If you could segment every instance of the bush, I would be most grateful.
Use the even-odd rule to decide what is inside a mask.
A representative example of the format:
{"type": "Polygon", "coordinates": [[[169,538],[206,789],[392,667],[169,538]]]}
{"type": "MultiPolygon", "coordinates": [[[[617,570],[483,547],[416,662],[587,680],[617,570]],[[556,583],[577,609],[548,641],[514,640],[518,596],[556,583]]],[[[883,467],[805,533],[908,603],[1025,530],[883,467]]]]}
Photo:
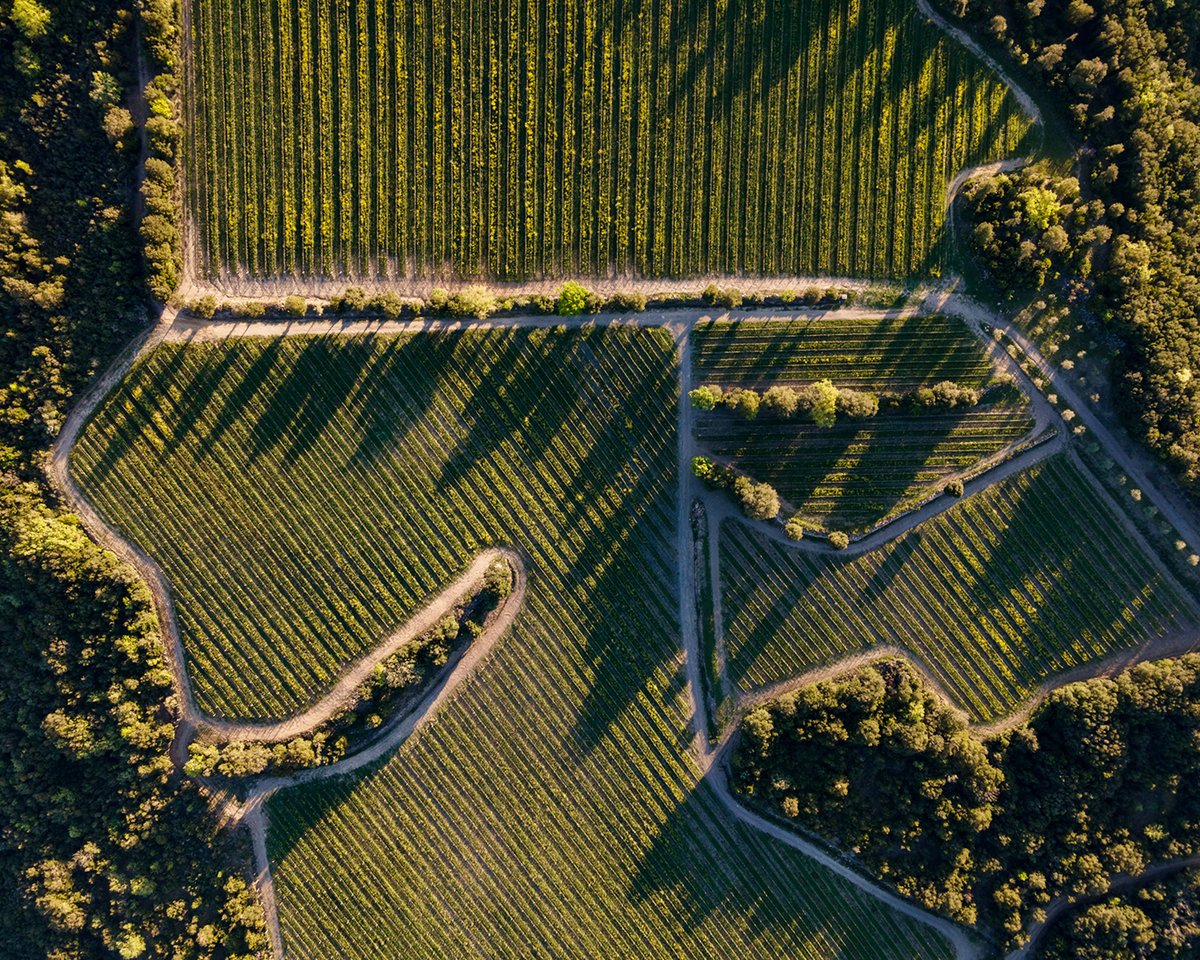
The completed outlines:
{"type": "Polygon", "coordinates": [[[477,284],[466,287],[450,296],[447,302],[447,310],[455,317],[474,317],[481,320],[486,318],[496,310],[496,298],[493,292],[483,285],[477,284]]]}
{"type": "Polygon", "coordinates": [[[371,299],[370,306],[372,310],[377,311],[389,320],[396,320],[402,315],[405,305],[404,301],[396,293],[389,291],[377,295],[371,299]]]}
{"type": "Polygon", "coordinates": [[[787,418],[795,415],[799,406],[799,395],[795,389],[787,386],[772,386],[766,390],[762,396],[762,405],[770,415],[787,418]]]}
{"type": "Polygon", "coordinates": [[[716,303],[721,291],[715,284],[708,284],[701,293],[701,299],[706,303],[711,305],[716,303]]]}
{"type": "Polygon", "coordinates": [[[704,456],[696,456],[692,458],[691,468],[693,475],[702,480],[707,481],[711,480],[714,474],[715,464],[711,458],[704,456]]]}
{"type": "Polygon", "coordinates": [[[574,281],[568,281],[562,286],[556,302],[556,312],[562,316],[572,316],[582,314],[587,307],[589,298],[589,291],[580,284],[574,281]]]}
{"type": "Polygon", "coordinates": [[[751,420],[756,418],[759,410],[760,400],[758,393],[752,389],[744,388],[725,393],[724,402],[742,419],[751,420]]]}
{"type": "Polygon", "coordinates": [[[841,388],[837,390],[836,411],[844,414],[853,419],[865,419],[875,416],[879,409],[879,399],[875,395],[862,391],[846,388],[841,388]]]}
{"type": "Polygon", "coordinates": [[[335,312],[362,312],[368,304],[367,294],[360,288],[356,287],[348,287],[342,296],[334,301],[335,312]]]}
{"type": "Polygon", "coordinates": [[[506,560],[496,559],[488,566],[484,578],[484,590],[498,601],[506,598],[511,595],[513,588],[513,579],[512,568],[506,560]]]}
{"type": "Polygon", "coordinates": [[[217,305],[216,299],[211,295],[207,295],[192,302],[190,309],[195,315],[203,319],[212,319],[216,311],[217,305]]]}
{"type": "Polygon", "coordinates": [[[844,550],[848,548],[850,542],[849,537],[844,531],[832,531],[829,535],[829,544],[836,550],[844,550]]]}
{"type": "Polygon", "coordinates": [[[591,314],[595,314],[600,313],[604,308],[606,300],[600,295],[589,291],[585,299],[584,312],[591,314]]]}
{"type": "Polygon", "coordinates": [[[533,296],[530,300],[530,305],[538,312],[542,314],[555,314],[558,302],[551,296],[538,294],[533,296]]]}
{"type": "Polygon", "coordinates": [[[800,514],[796,514],[791,517],[785,525],[784,530],[786,536],[793,541],[799,541],[803,539],[805,527],[800,514]]]}
{"type": "Polygon", "coordinates": [[[734,288],[720,291],[716,299],[716,304],[729,309],[735,309],[742,305],[743,299],[741,292],[734,288]]]}
{"type": "Polygon", "coordinates": [[[706,385],[694,389],[689,392],[689,400],[695,408],[705,411],[712,411],[722,401],[722,390],[720,386],[714,385],[706,385]]]}
{"type": "Polygon", "coordinates": [[[962,497],[964,494],[964,485],[961,479],[955,479],[950,481],[946,484],[944,489],[947,494],[956,497],[962,497]]]}
{"type": "Polygon", "coordinates": [[[745,514],[753,519],[762,520],[774,519],[779,514],[780,502],[778,494],[770,484],[755,482],[744,476],[736,479],[733,485],[733,492],[738,499],[745,514]]]}
{"type": "Polygon", "coordinates": [[[617,293],[608,298],[607,304],[610,309],[619,312],[643,312],[647,307],[647,297],[637,293],[617,293]]]}
{"type": "Polygon", "coordinates": [[[449,299],[449,292],[444,288],[438,287],[431,290],[427,301],[427,305],[430,311],[436,313],[440,313],[446,309],[449,299]]]}
{"type": "Polygon", "coordinates": [[[304,297],[297,295],[289,295],[282,303],[282,310],[289,315],[301,317],[305,316],[307,312],[307,302],[304,297]]]}
{"type": "Polygon", "coordinates": [[[233,312],[240,317],[255,319],[262,318],[266,313],[266,305],[260,301],[247,301],[234,308],[233,312]]]}

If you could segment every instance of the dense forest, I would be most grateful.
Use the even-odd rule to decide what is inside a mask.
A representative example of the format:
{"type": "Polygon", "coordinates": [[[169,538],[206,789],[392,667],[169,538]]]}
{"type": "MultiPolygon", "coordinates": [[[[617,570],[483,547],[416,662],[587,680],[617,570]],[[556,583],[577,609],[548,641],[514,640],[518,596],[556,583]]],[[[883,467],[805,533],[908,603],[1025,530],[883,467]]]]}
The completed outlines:
{"type": "Polygon", "coordinates": [[[1080,908],[1065,920],[1053,926],[1041,953],[1045,960],[1187,960],[1200,954],[1200,870],[1187,870],[1160,881],[1153,882],[1129,894],[1104,898],[1099,902],[1080,908]]]}
{"type": "Polygon", "coordinates": [[[1065,109],[1081,148],[1078,176],[1063,176],[1041,166],[967,190],[967,214],[975,221],[971,242],[1003,291],[1031,291],[1048,283],[1120,341],[1121,406],[1131,430],[1168,462],[1194,493],[1200,491],[1200,329],[1200,91],[1197,74],[1200,3],[1188,0],[945,0],[953,13],[966,19],[973,32],[1002,46],[1065,109]]]}
{"type": "Polygon", "coordinates": [[[243,876],[248,856],[228,833],[217,834],[217,818],[196,788],[173,771],[167,752],[173,729],[169,681],[148,593],[131,572],[86,538],[77,520],[50,503],[40,467],[72,397],[147,320],[147,277],[132,216],[138,143],[129,93],[135,84],[131,54],[157,11],[121,3],[15,1],[0,8],[0,306],[6,335],[0,339],[0,649],[0,938],[5,956],[70,960],[106,957],[241,958],[265,955],[262,914],[243,876]]]}
{"type": "Polygon", "coordinates": [[[1140,665],[1114,679],[1097,679],[1065,686],[1050,694],[1025,722],[986,741],[973,733],[904,660],[884,660],[843,676],[799,689],[753,710],[743,719],[732,763],[735,788],[747,801],[854,851],[870,869],[908,896],[959,921],[980,926],[1010,946],[1023,942],[1028,924],[1042,920],[1051,901],[1100,895],[1117,877],[1140,875],[1151,864],[1196,854],[1200,840],[1200,654],[1140,665]]]}

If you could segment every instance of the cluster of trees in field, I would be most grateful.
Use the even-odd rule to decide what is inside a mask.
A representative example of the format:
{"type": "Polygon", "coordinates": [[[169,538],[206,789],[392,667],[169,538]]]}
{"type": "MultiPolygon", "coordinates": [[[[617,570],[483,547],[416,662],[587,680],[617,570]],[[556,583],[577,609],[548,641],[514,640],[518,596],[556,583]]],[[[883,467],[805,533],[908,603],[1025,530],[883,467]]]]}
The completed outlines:
{"type": "Polygon", "coordinates": [[[786,695],[753,710],[743,719],[733,761],[735,787],[749,803],[820,833],[853,852],[903,894],[963,922],[979,925],[1014,947],[1057,897],[1075,899],[1105,893],[1115,875],[1138,875],[1153,863],[1194,854],[1200,843],[1200,758],[1193,746],[1200,734],[1200,654],[1142,664],[1116,677],[1071,684],[1052,692],[1027,720],[990,739],[978,738],[905,661],[890,659],[786,695]]]}
{"type": "Polygon", "coordinates": [[[512,593],[515,574],[507,561],[499,559],[489,565],[479,590],[430,629],[378,664],[368,678],[341,711],[309,734],[274,744],[240,740],[224,743],[196,742],[189,745],[189,759],[184,769],[189,776],[246,777],[268,772],[276,774],[338,762],[357,742],[367,737],[422,696],[454,651],[477,637],[484,630],[488,616],[512,593]]]}
{"type": "Polygon", "coordinates": [[[1184,960],[1200,955],[1200,870],[1184,870],[1165,880],[1152,882],[1130,894],[1109,897],[1075,912],[1055,925],[1039,955],[1047,960],[1184,960]]]}
{"type": "Polygon", "coordinates": [[[1038,175],[1008,177],[976,191],[976,237],[1001,282],[1034,285],[1042,278],[1061,271],[1066,288],[1097,317],[1104,333],[1119,337],[1123,412],[1132,429],[1173,466],[1193,492],[1200,490],[1200,383],[1193,373],[1200,368],[1200,330],[1193,321],[1200,311],[1200,111],[1196,39],[1200,32],[1200,4],[1194,0],[1160,3],[1149,0],[1073,0],[1048,4],[1042,0],[952,0],[953,11],[996,40],[1066,107],[1082,141],[1080,198],[1072,198],[1071,180],[1044,180],[1038,175]],[[1060,199],[1059,222],[1039,231],[1022,208],[1026,191],[1048,189],[1060,199]]]}
{"type": "Polygon", "coordinates": [[[705,384],[690,391],[689,400],[695,408],[706,412],[725,407],[747,421],[755,419],[761,414],[780,419],[804,418],[823,428],[832,428],[840,415],[855,421],[873,417],[883,409],[939,412],[978,405],[983,395],[981,389],[947,380],[901,393],[878,394],[846,387],[839,387],[825,379],[798,386],[774,385],[761,391],[746,387],[723,388],[720,384],[705,384]]]}
{"type": "Polygon", "coordinates": [[[249,854],[218,828],[204,798],[173,772],[166,752],[173,731],[171,690],[148,593],[126,568],[86,538],[76,518],[54,506],[40,469],[70,400],[144,322],[146,303],[139,242],[128,203],[134,189],[134,127],[123,93],[136,82],[130,63],[135,13],[131,5],[53,0],[17,0],[0,10],[0,62],[15,67],[0,74],[0,312],[5,319],[0,351],[0,691],[0,951],[12,957],[227,960],[267,955],[261,912],[241,870],[249,854]]]}

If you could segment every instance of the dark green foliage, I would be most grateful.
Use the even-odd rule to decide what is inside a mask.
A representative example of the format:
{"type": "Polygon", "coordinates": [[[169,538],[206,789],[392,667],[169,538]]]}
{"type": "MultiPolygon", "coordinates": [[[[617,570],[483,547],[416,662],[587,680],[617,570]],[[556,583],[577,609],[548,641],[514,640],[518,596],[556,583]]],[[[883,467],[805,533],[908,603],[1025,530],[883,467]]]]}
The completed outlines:
{"type": "Polygon", "coordinates": [[[772,520],[779,514],[780,504],[778,493],[768,484],[755,482],[745,476],[736,478],[733,485],[733,492],[748,517],[758,520],[772,520]]]}
{"type": "Polygon", "coordinates": [[[1082,198],[1079,181],[1072,177],[1053,177],[1028,170],[1013,174],[1002,174],[969,182],[964,191],[968,217],[974,225],[971,234],[972,251],[988,269],[1000,290],[1011,294],[1038,290],[1066,274],[1088,276],[1091,272],[1094,245],[1108,241],[1112,230],[1103,224],[1105,205],[1102,200],[1082,198]]]}
{"type": "MultiPolygon", "coordinates": [[[[1007,178],[981,188],[976,200],[983,229],[974,242],[1003,284],[1035,286],[1044,277],[1062,270],[1066,289],[1102,322],[1106,334],[1119,340],[1119,365],[1124,381],[1122,404],[1126,422],[1196,491],[1200,486],[1200,333],[1195,321],[1200,309],[1200,92],[1196,72],[1200,6],[1196,1],[1104,0],[1045,3],[1020,0],[965,0],[949,5],[981,32],[998,15],[1008,24],[1000,42],[1048,88],[1051,98],[1065,105],[1084,148],[1080,156],[1083,199],[1067,199],[1058,216],[1066,238],[1049,228],[1040,231],[1025,215],[1013,217],[1026,177],[1007,178]]],[[[1046,180],[1057,195],[1070,181],[1046,180]]]]}
{"type": "MultiPolygon", "coordinates": [[[[1200,757],[1193,746],[1200,735],[1200,654],[1142,664],[1117,677],[1072,684],[1053,692],[1026,722],[986,743],[971,735],[904,662],[886,661],[782,697],[746,716],[735,760],[739,790],[751,801],[854,848],[873,869],[889,878],[905,895],[1002,934],[1010,945],[1022,942],[1031,919],[1054,898],[1102,894],[1116,875],[1139,875],[1152,862],[1195,854],[1200,848],[1200,757]]],[[[1133,911],[1107,908],[1082,921],[1110,943],[1143,939],[1144,925],[1133,911]]]]}
{"type": "Polygon", "coordinates": [[[266,955],[262,915],[242,875],[227,872],[221,863],[246,861],[234,835],[218,832],[217,818],[193,786],[173,775],[168,753],[174,719],[165,708],[172,691],[147,590],[115,558],[89,541],[74,517],[44,507],[32,487],[0,492],[0,688],[0,823],[4,828],[3,880],[22,910],[0,911],[6,950],[25,943],[28,947],[5,956],[52,956],[64,960],[109,957],[143,938],[146,958],[235,958],[266,955]]]}
{"type": "Polygon", "coordinates": [[[1055,925],[1039,956],[1047,960],[1189,960],[1200,953],[1200,871],[1190,870],[1160,881],[1153,882],[1133,893],[1107,899],[1077,911],[1055,925]]]}

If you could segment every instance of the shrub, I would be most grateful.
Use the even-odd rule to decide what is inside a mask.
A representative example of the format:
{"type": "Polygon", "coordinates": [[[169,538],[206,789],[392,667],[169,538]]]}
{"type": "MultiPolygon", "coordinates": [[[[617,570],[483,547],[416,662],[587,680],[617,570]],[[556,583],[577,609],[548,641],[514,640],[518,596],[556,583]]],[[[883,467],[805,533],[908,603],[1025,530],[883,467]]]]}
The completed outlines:
{"type": "Polygon", "coordinates": [[[562,286],[556,302],[556,312],[562,316],[572,316],[582,314],[588,305],[589,291],[576,281],[568,281],[562,286]]]}
{"type": "Polygon", "coordinates": [[[553,314],[556,312],[557,302],[555,298],[542,294],[532,296],[529,304],[538,312],[542,314],[553,314]]]}
{"type": "Polygon", "coordinates": [[[832,531],[829,535],[829,542],[832,547],[837,550],[844,550],[848,548],[849,544],[849,537],[844,531],[832,531]]]}
{"type": "Polygon", "coordinates": [[[795,389],[787,386],[772,386],[766,390],[762,396],[762,405],[770,415],[781,417],[791,417],[795,415],[799,406],[799,397],[795,389]]]}
{"type": "Polygon", "coordinates": [[[804,533],[804,525],[800,515],[796,514],[791,517],[785,525],[784,530],[786,536],[793,541],[799,541],[803,539],[804,533]]]}
{"type": "Polygon", "coordinates": [[[496,310],[496,298],[493,292],[483,285],[479,284],[474,284],[463,289],[450,296],[447,303],[447,309],[455,317],[474,317],[481,320],[486,318],[496,310]]]}
{"type": "Polygon", "coordinates": [[[877,396],[866,392],[847,388],[841,388],[837,390],[836,411],[844,414],[854,419],[865,419],[875,416],[879,409],[879,400],[877,396]]]}
{"type": "Polygon", "coordinates": [[[211,295],[207,295],[194,301],[190,307],[191,312],[203,319],[210,319],[214,316],[217,306],[217,300],[211,295]]]}
{"type": "Polygon", "coordinates": [[[694,389],[689,392],[689,399],[693,406],[699,410],[712,411],[722,399],[722,390],[720,386],[714,385],[705,385],[694,389]]]}
{"type": "MultiPolygon", "coordinates": [[[[484,590],[498,601],[511,595],[513,588],[513,580],[512,569],[508,562],[502,559],[496,559],[488,566],[484,578],[484,590]]],[[[457,632],[457,622],[455,628],[457,632]]]]}
{"type": "Polygon", "coordinates": [[[390,320],[396,320],[401,316],[404,310],[405,304],[401,297],[392,291],[388,291],[377,295],[371,299],[370,305],[372,309],[377,311],[390,320]]]}
{"type": "Polygon", "coordinates": [[[735,309],[742,305],[743,299],[741,292],[734,288],[720,291],[716,299],[716,304],[729,309],[735,309]]]}
{"type": "Polygon", "coordinates": [[[282,310],[289,315],[298,316],[304,316],[307,312],[307,302],[304,297],[297,295],[290,295],[282,302],[282,310]]]}
{"type": "Polygon", "coordinates": [[[715,465],[711,458],[704,456],[693,456],[691,464],[691,468],[693,475],[702,480],[708,481],[713,477],[715,465]]]}
{"type": "Polygon", "coordinates": [[[449,292],[444,288],[438,287],[431,290],[427,301],[427,305],[430,311],[439,313],[446,309],[449,299],[449,292]]]}
{"type": "Polygon", "coordinates": [[[717,300],[720,295],[721,291],[716,285],[711,283],[704,288],[701,294],[701,299],[708,304],[716,304],[717,300]]]}
{"type": "Polygon", "coordinates": [[[962,497],[964,494],[964,485],[961,479],[955,479],[950,481],[946,484],[944,489],[947,494],[956,497],[962,497]]]}
{"type": "Polygon", "coordinates": [[[359,287],[348,287],[340,299],[335,300],[335,311],[340,312],[362,312],[368,304],[367,294],[359,287]]]}
{"type": "Polygon", "coordinates": [[[723,402],[742,419],[751,420],[756,418],[759,410],[760,400],[758,393],[752,389],[743,388],[729,391],[724,394],[723,402]]]}
{"type": "Polygon", "coordinates": [[[620,312],[643,312],[647,305],[647,297],[638,293],[617,293],[608,298],[607,304],[612,310],[620,312]]]}
{"type": "Polygon", "coordinates": [[[260,301],[247,301],[237,306],[234,311],[238,316],[255,319],[264,317],[266,313],[266,305],[260,301]]]}
{"type": "Polygon", "coordinates": [[[779,514],[780,502],[778,494],[770,484],[754,482],[747,477],[738,477],[733,483],[733,492],[738,499],[745,514],[753,519],[768,520],[775,518],[779,514]]]}
{"type": "Polygon", "coordinates": [[[589,291],[585,299],[584,312],[591,314],[596,314],[601,312],[605,305],[605,299],[600,295],[589,291]]]}

